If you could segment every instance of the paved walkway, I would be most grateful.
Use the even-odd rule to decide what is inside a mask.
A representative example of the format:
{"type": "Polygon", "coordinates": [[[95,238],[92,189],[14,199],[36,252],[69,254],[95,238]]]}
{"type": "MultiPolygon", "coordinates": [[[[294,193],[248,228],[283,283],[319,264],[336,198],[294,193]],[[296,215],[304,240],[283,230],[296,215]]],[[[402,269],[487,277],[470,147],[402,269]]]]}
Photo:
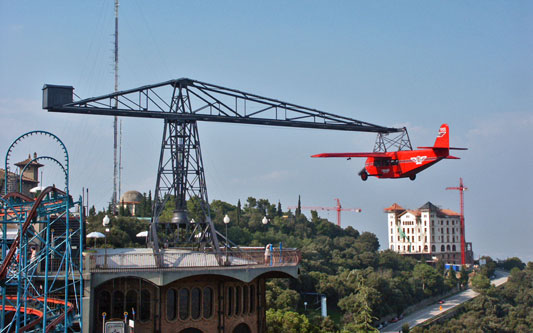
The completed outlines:
{"type": "MultiPolygon", "coordinates": [[[[468,289],[459,293],[444,299],[444,303],[442,304],[434,303],[407,316],[398,322],[390,324],[381,330],[381,332],[397,332],[401,331],[401,326],[408,322],[410,327],[416,326],[438,315],[463,303],[477,296],[479,294],[471,289],[468,289]]],[[[506,282],[509,273],[502,271],[495,271],[495,279],[491,280],[491,283],[498,286],[506,282]]]]}

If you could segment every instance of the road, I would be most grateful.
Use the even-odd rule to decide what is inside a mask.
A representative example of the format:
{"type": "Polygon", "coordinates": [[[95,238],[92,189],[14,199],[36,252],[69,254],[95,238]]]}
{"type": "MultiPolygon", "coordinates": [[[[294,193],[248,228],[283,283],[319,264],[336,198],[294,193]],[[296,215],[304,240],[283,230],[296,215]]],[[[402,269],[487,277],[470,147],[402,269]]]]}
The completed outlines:
{"type": "MultiPolygon", "coordinates": [[[[397,332],[401,331],[401,327],[406,323],[411,327],[421,324],[429,319],[438,315],[463,303],[477,296],[479,294],[471,289],[468,289],[459,293],[444,299],[444,303],[442,304],[434,303],[405,317],[401,320],[395,323],[390,324],[379,332],[397,332]]],[[[498,286],[506,282],[509,273],[497,270],[495,273],[495,278],[491,280],[491,283],[498,286]]]]}

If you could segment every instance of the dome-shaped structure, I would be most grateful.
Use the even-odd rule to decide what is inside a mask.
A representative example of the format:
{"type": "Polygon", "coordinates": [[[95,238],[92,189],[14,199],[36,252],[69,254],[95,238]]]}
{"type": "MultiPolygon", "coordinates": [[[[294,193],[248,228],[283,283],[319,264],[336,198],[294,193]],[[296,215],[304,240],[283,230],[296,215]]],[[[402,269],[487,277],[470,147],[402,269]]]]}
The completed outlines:
{"type": "Polygon", "coordinates": [[[134,191],[128,191],[123,194],[120,200],[121,203],[133,203],[137,204],[141,202],[143,198],[143,196],[140,192],[136,191],[132,190],[134,191]]]}

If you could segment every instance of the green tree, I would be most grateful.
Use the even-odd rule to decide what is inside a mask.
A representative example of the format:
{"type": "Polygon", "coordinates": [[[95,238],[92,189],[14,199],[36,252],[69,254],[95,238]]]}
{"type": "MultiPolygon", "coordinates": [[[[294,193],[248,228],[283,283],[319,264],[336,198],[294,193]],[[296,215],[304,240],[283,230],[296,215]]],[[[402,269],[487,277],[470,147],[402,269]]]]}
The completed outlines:
{"type": "Polygon", "coordinates": [[[460,276],[459,281],[461,285],[463,288],[468,286],[469,278],[467,270],[466,272],[466,267],[463,265],[460,270],[460,276]]]}
{"type": "Polygon", "coordinates": [[[474,290],[481,293],[485,293],[489,288],[491,284],[489,278],[482,274],[477,274],[473,277],[472,281],[472,285],[474,290]]]}
{"type": "Polygon", "coordinates": [[[288,333],[309,333],[314,331],[314,328],[306,316],[293,311],[285,311],[281,310],[267,309],[266,314],[267,332],[272,333],[277,333],[281,332],[288,333]]]}
{"type": "Polygon", "coordinates": [[[422,284],[422,289],[425,295],[433,295],[439,292],[442,285],[442,276],[438,274],[438,272],[432,267],[426,264],[417,264],[414,268],[413,272],[413,276],[415,280],[422,284]]]}

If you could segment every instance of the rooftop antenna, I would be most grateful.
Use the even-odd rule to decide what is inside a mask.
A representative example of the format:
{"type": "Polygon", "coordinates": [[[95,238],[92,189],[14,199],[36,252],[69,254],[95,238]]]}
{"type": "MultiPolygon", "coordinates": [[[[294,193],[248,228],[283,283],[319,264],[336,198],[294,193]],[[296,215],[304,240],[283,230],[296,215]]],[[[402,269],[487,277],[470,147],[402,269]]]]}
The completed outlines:
{"type": "MultiPolygon", "coordinates": [[[[118,133],[117,129],[118,121],[118,116],[114,115],[114,124],[113,128],[114,130],[114,165],[113,180],[113,184],[112,211],[115,216],[117,212],[117,176],[119,168],[117,162],[117,151],[118,133]]],[[[119,1],[115,0],[115,32],[114,55],[114,86],[115,92],[118,92],[118,15],[119,1]]],[[[118,110],[118,98],[115,98],[114,108],[118,110]]]]}

